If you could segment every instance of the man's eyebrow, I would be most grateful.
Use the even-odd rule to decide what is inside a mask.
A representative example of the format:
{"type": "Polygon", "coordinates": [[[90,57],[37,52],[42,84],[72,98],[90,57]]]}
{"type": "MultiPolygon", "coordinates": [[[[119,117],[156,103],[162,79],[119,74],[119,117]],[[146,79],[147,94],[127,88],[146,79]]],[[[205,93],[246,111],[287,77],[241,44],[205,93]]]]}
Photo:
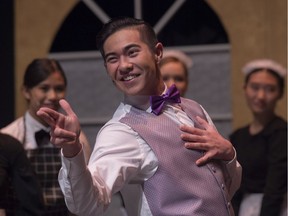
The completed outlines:
{"type": "MultiPolygon", "coordinates": [[[[124,53],[128,51],[130,48],[134,48],[135,47],[140,48],[140,45],[139,45],[135,43],[131,43],[133,44],[129,44],[122,49],[124,53]]],[[[106,54],[105,54],[104,58],[105,60],[111,55],[116,55],[116,52],[111,52],[106,54]]]]}
{"type": "Polygon", "coordinates": [[[131,48],[136,47],[140,47],[140,45],[133,43],[131,44],[130,44],[125,47],[124,47],[123,51],[124,49],[124,53],[125,52],[131,48]]]}
{"type": "Polygon", "coordinates": [[[116,55],[115,54],[114,52],[111,52],[104,55],[104,57],[105,62],[107,58],[112,55],[116,55]]]}

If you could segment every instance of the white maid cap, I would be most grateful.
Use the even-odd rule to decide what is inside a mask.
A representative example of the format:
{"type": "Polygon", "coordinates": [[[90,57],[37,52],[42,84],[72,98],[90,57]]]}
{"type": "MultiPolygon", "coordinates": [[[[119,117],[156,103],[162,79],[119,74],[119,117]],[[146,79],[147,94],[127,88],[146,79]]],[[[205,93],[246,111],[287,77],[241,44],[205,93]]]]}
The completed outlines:
{"type": "Polygon", "coordinates": [[[192,58],[188,56],[188,55],[183,52],[179,50],[172,50],[172,49],[170,50],[168,49],[163,51],[163,59],[167,57],[172,57],[176,58],[182,62],[186,65],[187,69],[191,68],[193,64],[192,58]]]}
{"type": "Polygon", "coordinates": [[[286,76],[287,72],[286,68],[283,67],[283,66],[276,62],[270,59],[257,59],[252,61],[251,61],[246,64],[242,69],[242,72],[246,75],[247,75],[253,71],[259,69],[269,69],[275,72],[280,75],[280,76],[284,78],[286,76]]]}

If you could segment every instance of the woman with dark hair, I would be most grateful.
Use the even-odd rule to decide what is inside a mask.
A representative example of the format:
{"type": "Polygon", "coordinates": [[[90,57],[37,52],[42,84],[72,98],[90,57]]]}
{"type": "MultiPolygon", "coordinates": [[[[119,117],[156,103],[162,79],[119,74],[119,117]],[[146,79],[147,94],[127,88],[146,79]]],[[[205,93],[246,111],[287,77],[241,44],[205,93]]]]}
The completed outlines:
{"type": "MultiPolygon", "coordinates": [[[[4,133],[9,134],[19,140],[23,145],[31,162],[32,166],[36,172],[41,183],[45,205],[45,215],[67,215],[68,211],[58,182],[58,173],[61,167],[61,155],[60,148],[53,146],[50,142],[50,126],[35,114],[42,107],[48,107],[54,110],[59,110],[59,100],[65,98],[67,85],[67,80],[65,74],[58,61],[51,59],[42,58],[44,59],[35,59],[29,64],[25,72],[23,86],[23,94],[27,102],[28,108],[24,116],[19,118],[1,130],[4,133]]],[[[83,132],[80,132],[80,142],[82,143],[86,161],[88,162],[91,150],[87,139],[83,132]]]]}
{"type": "Polygon", "coordinates": [[[287,121],[278,116],[275,112],[276,105],[283,95],[284,91],[284,81],[287,71],[278,63],[269,59],[257,59],[246,64],[243,69],[245,76],[244,91],[248,105],[253,115],[253,121],[246,126],[237,130],[231,134],[230,139],[237,152],[237,157],[243,169],[242,176],[242,182],[240,188],[232,200],[236,215],[243,216],[278,216],[287,214],[286,204],[287,182],[287,121]]]}

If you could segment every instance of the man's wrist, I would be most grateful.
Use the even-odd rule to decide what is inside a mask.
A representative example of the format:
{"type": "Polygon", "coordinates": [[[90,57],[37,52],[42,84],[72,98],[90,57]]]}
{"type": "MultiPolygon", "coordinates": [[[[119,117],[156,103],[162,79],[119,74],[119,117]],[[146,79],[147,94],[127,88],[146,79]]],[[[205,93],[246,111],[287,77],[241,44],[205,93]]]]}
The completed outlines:
{"type": "Polygon", "coordinates": [[[72,158],[79,154],[79,152],[80,152],[82,148],[82,144],[79,142],[76,143],[78,144],[69,145],[62,148],[62,153],[64,157],[68,158],[72,158]]]}

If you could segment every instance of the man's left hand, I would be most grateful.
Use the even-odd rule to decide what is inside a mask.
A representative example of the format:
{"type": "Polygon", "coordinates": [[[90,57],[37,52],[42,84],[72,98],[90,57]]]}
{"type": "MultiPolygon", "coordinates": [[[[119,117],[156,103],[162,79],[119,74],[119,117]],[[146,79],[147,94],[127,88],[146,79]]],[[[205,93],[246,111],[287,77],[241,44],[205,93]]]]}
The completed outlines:
{"type": "Polygon", "coordinates": [[[195,162],[199,166],[203,165],[209,162],[210,160],[215,159],[229,161],[233,159],[235,155],[234,149],[232,145],[228,140],[221,136],[218,132],[213,126],[209,124],[203,119],[197,116],[197,120],[201,126],[202,125],[204,129],[200,129],[193,127],[185,125],[180,126],[180,130],[184,132],[181,136],[182,140],[185,141],[185,147],[189,149],[200,150],[204,151],[204,155],[195,162]]]}

